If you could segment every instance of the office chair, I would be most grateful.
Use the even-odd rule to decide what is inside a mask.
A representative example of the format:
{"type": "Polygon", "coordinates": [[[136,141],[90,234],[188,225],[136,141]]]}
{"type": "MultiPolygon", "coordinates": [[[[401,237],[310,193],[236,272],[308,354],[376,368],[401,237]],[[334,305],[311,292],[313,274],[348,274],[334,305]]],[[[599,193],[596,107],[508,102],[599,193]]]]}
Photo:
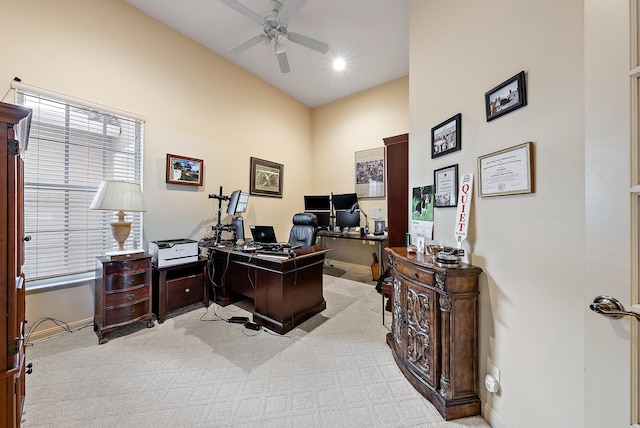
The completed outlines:
{"type": "Polygon", "coordinates": [[[293,246],[296,245],[308,246],[315,245],[318,226],[318,221],[316,215],[311,213],[297,213],[292,218],[293,225],[290,232],[288,243],[293,246]]]}

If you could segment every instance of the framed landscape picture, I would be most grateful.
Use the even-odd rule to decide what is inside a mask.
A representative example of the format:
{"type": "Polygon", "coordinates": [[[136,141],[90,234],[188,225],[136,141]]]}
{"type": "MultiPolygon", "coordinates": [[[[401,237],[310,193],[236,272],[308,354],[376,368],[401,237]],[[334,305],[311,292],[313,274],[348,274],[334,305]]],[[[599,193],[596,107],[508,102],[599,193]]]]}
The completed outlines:
{"type": "Polygon", "coordinates": [[[199,159],[171,154],[166,154],[166,183],[175,184],[202,186],[203,182],[203,160],[199,159]]]}

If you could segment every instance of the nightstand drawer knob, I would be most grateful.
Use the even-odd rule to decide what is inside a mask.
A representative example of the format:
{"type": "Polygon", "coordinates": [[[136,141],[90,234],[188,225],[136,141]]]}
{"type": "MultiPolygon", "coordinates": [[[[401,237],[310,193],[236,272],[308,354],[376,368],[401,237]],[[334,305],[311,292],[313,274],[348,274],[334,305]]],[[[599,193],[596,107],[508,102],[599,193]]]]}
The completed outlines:
{"type": "Polygon", "coordinates": [[[414,278],[418,278],[418,273],[416,272],[412,272],[412,274],[414,278]]]}
{"type": "Polygon", "coordinates": [[[129,294],[125,296],[124,299],[124,300],[128,301],[133,299],[134,295],[133,294],[129,294]]]}
{"type": "Polygon", "coordinates": [[[191,291],[188,287],[186,290],[185,288],[185,292],[188,293],[191,291]]]}

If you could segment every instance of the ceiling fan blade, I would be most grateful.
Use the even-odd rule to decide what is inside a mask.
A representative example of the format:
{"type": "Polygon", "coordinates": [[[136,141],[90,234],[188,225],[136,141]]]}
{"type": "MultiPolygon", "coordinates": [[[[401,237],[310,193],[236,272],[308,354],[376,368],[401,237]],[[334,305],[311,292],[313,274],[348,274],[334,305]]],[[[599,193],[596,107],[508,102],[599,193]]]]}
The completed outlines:
{"type": "Polygon", "coordinates": [[[290,68],[286,52],[283,46],[279,44],[276,44],[275,48],[276,54],[280,68],[281,72],[284,73],[288,73],[290,70],[290,68]]]}
{"type": "Polygon", "coordinates": [[[282,9],[279,14],[279,22],[282,26],[286,26],[293,18],[296,14],[305,4],[307,0],[288,0],[282,9]]]}
{"type": "Polygon", "coordinates": [[[309,37],[301,35],[296,33],[288,32],[286,37],[293,42],[314,50],[319,52],[325,54],[329,51],[329,45],[325,43],[309,37]]]}
{"type": "Polygon", "coordinates": [[[264,38],[268,38],[269,37],[263,34],[261,35],[257,35],[233,47],[229,49],[229,52],[233,54],[238,54],[257,44],[262,42],[264,38]]]}
{"type": "Polygon", "coordinates": [[[257,22],[261,25],[264,25],[265,23],[264,19],[250,9],[240,3],[236,0],[219,0],[226,5],[252,20],[257,22]]]}

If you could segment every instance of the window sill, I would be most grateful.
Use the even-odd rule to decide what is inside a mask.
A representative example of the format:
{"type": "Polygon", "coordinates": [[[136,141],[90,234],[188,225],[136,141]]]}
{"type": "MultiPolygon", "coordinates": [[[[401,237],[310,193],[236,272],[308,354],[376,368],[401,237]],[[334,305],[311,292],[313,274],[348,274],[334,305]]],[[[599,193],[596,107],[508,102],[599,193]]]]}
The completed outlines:
{"type": "Polygon", "coordinates": [[[27,295],[31,294],[54,291],[55,290],[81,286],[94,282],[95,275],[92,271],[87,273],[47,279],[26,282],[26,293],[27,295]]]}

